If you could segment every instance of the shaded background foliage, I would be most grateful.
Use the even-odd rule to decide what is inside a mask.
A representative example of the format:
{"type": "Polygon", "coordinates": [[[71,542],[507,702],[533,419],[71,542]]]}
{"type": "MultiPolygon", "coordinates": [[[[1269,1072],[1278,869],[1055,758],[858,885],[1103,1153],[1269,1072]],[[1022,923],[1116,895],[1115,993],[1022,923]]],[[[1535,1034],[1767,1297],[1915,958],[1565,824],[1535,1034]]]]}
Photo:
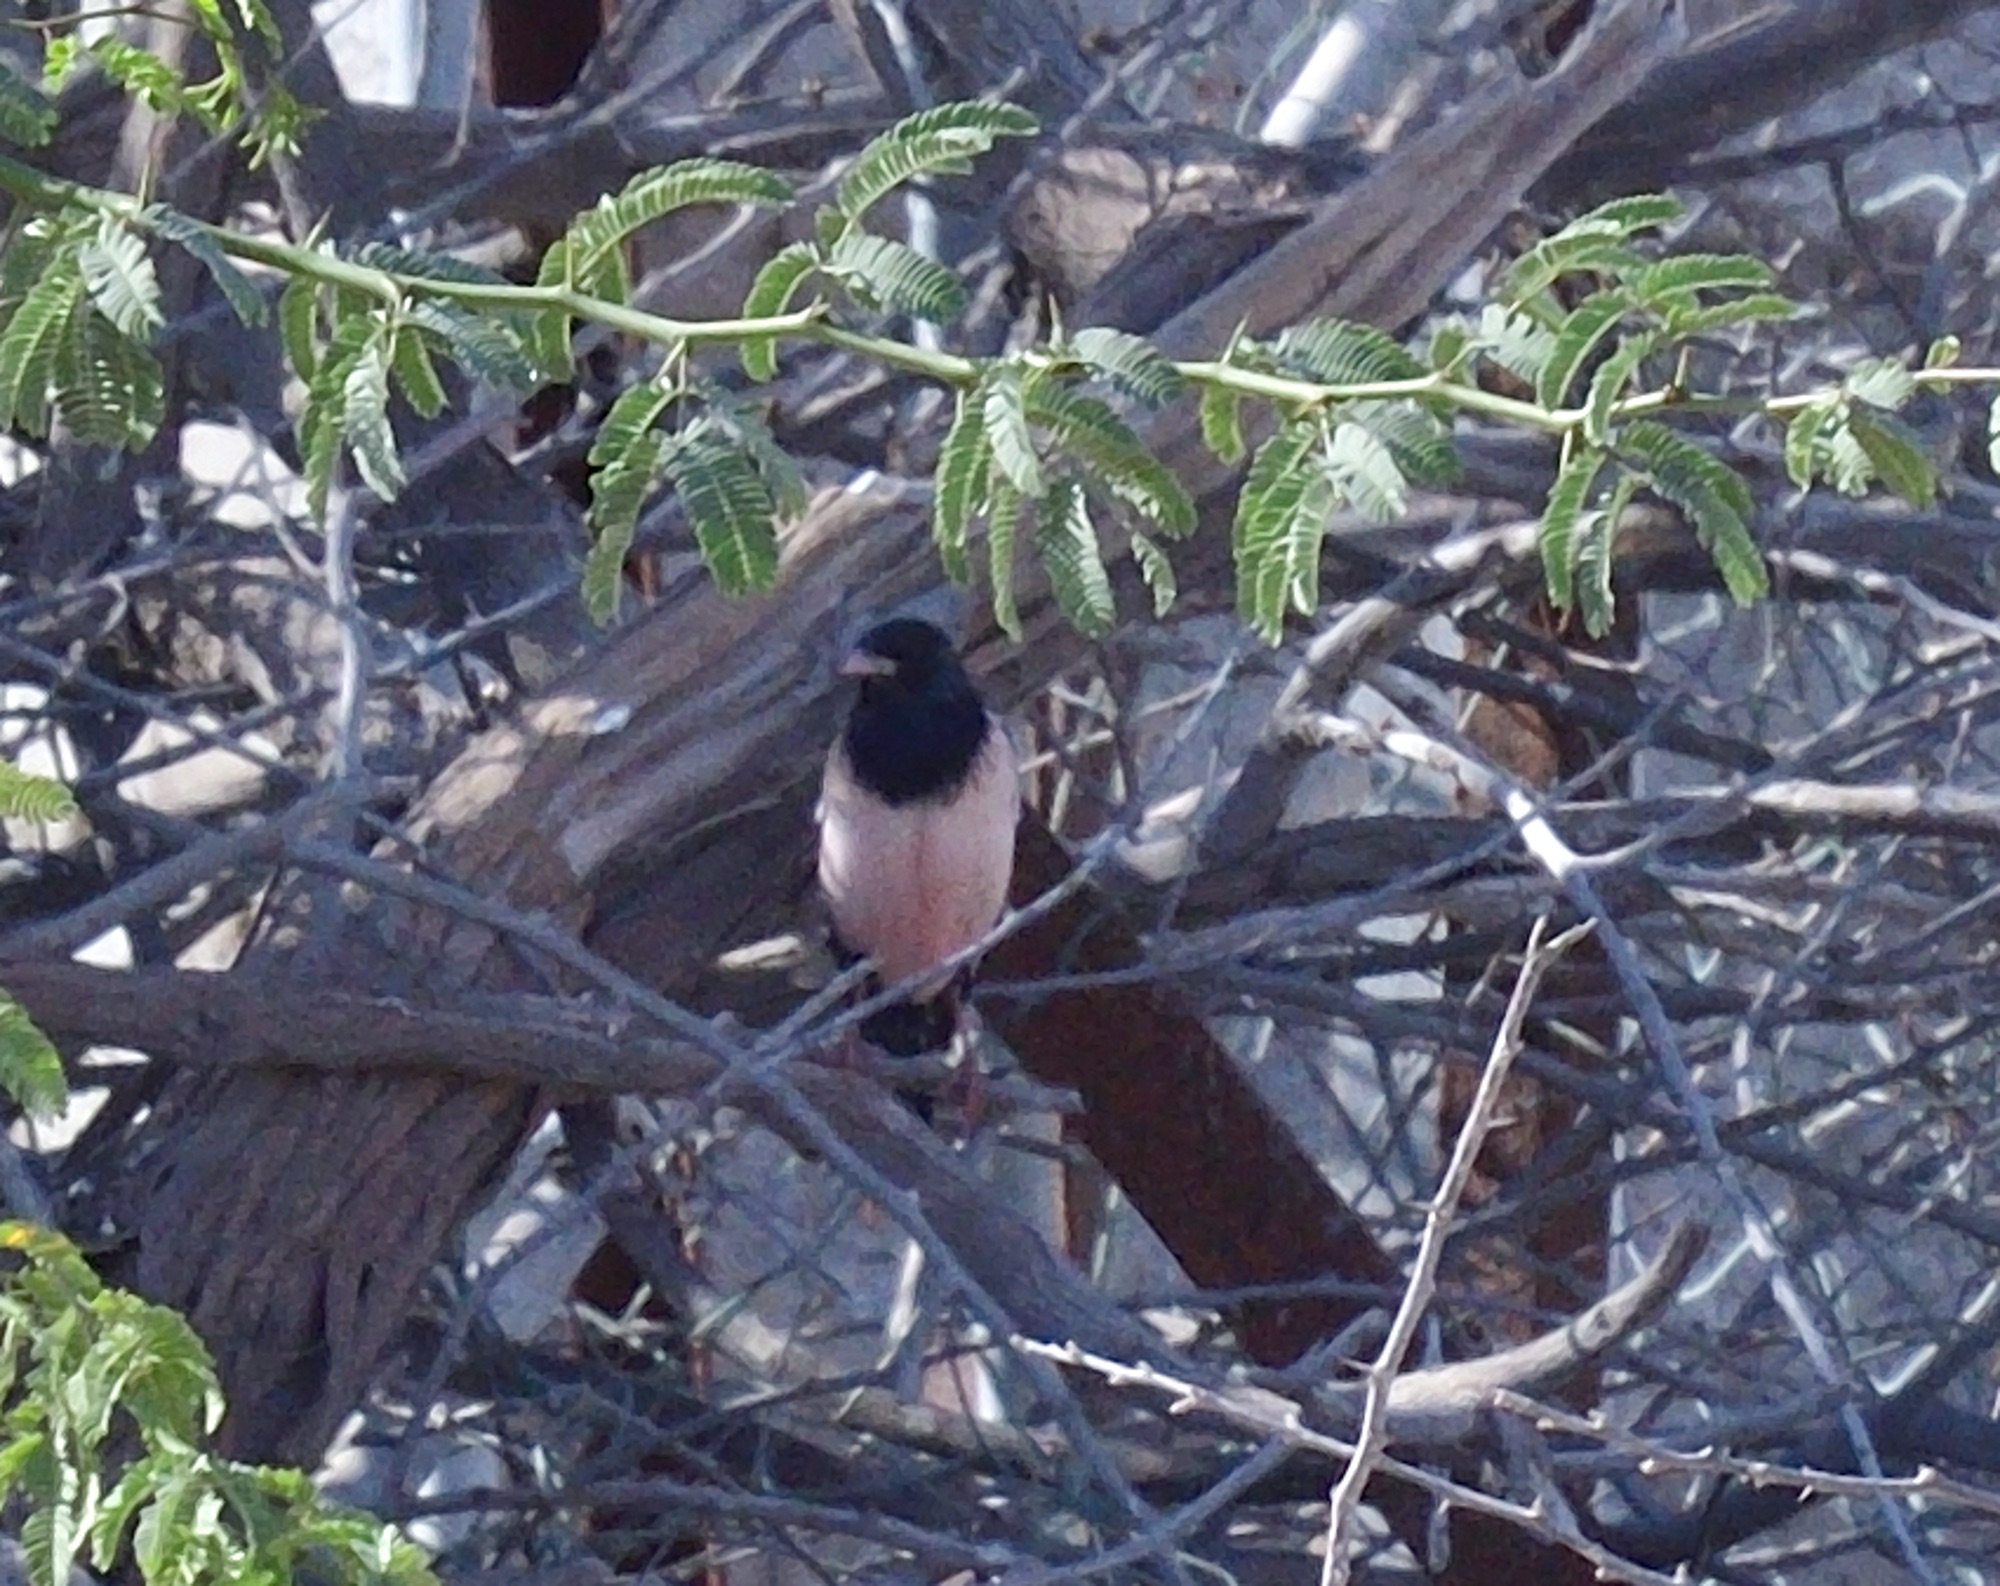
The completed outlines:
{"type": "MultiPolygon", "coordinates": [[[[448,1573],[587,1579],[636,1574],[1315,1577],[1337,1458],[1272,1448],[1268,1402],[1220,1397],[1177,1419],[1158,1396],[1003,1348],[1016,1332],[1217,1386],[1234,1366],[1351,1434],[1354,1398],[1316,1388],[1377,1348],[1537,917],[1598,928],[1545,973],[1410,1364],[1460,1363],[1390,1398],[1391,1456],[1357,1536],[1373,1575],[1486,1581],[1624,1578],[1985,1579],[1993,1541],[1991,912],[1994,484],[1983,403],[1927,391],[1904,412],[1946,484],[1929,509],[1794,491],[1770,427],[1718,418],[1697,433],[1749,480],[1771,599],[1739,613],[1689,526],[1658,504],[1630,510],[1602,635],[1547,610],[1535,526],[1558,467],[1548,443],[1478,418],[1456,424],[1463,471],[1387,524],[1337,518],[1319,569],[1319,611],[1270,650],[1240,630],[1226,545],[1240,479],[1172,412],[1146,432],[1198,509],[1168,622],[1121,561],[1115,628],[1087,645],[1029,580],[1018,647],[971,612],[969,653],[1038,750],[1017,902],[1043,907],[992,955],[983,1009],[1022,1072],[995,1081],[996,1123],[954,1151],[860,1078],[770,1061],[819,1035],[808,811],[840,639],[889,604],[941,609],[926,490],[951,413],[936,388],[838,349],[788,347],[758,405],[812,491],[766,599],[719,596],[671,496],[639,515],[617,629],[599,634],[580,601],[589,454],[609,407],[649,369],[636,345],[586,329],[577,379],[519,402],[457,385],[434,418],[396,414],[409,488],[311,521],[276,329],[239,326],[202,270],[166,253],[161,434],[128,462],[63,434],[9,451],[0,510],[0,732],[76,788],[76,822],[8,826],[0,979],[56,1038],[92,1108],[56,1134],[16,1127],[0,1188],[80,1238],[103,1273],[186,1310],[220,1360],[234,1452],[319,1466],[331,1487],[419,1524],[448,1573]],[[1506,1350],[1606,1297],[1602,1355],[1534,1366],[1506,1350]],[[1544,1405],[1488,1410],[1496,1385],[1544,1405]]],[[[1701,386],[1789,393],[1957,335],[1966,365],[1992,364],[1992,8],[1978,4],[1242,5],[828,4],[489,7],[476,56],[436,13],[414,105],[351,101],[313,13],[277,5],[284,87],[320,112],[298,157],[264,164],[78,74],[46,166],[234,224],[445,249],[527,280],[572,214],[655,162],[704,153],[782,170],[803,196],[784,210],[674,216],[634,248],[638,301],[681,318],[733,314],[763,262],[807,236],[840,156],[922,106],[1002,90],[1044,129],[876,217],[958,271],[970,306],[948,348],[986,356],[1061,323],[1140,332],[1183,359],[1329,313],[1416,338],[1489,302],[1513,257],[1589,204],[1670,184],[1689,204],[1677,247],[1769,257],[1809,318],[1699,344],[1701,386]],[[1345,71],[1299,72],[1336,21],[1356,46],[1345,71]]],[[[200,75],[171,16],[118,24],[200,75]]]]}

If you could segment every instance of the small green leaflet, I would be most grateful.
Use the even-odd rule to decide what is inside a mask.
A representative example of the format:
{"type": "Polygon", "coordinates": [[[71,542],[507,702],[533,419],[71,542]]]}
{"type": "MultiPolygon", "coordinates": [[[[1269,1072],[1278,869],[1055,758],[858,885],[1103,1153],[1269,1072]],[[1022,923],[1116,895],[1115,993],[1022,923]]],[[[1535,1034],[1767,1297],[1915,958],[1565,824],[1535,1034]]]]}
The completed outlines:
{"type": "Polygon", "coordinates": [[[389,415],[389,375],[394,326],[382,322],[347,370],[344,380],[343,423],[362,480],[384,502],[395,499],[406,480],[389,415]]]}
{"type": "Polygon", "coordinates": [[[699,422],[669,441],[661,463],[692,524],[703,559],[723,594],[736,595],[766,590],[776,579],[779,563],[775,505],[754,463],[743,451],[722,441],[713,429],[699,422]]]}
{"type": "Polygon", "coordinates": [[[1324,512],[1318,526],[1307,521],[1322,493],[1330,503],[1331,487],[1323,471],[1310,461],[1322,443],[1321,427],[1314,418],[1294,420],[1268,439],[1253,458],[1237,507],[1233,531],[1238,613],[1272,644],[1282,637],[1284,618],[1300,583],[1303,561],[1309,556],[1316,560],[1324,525],[1324,512]]]}
{"type": "Polygon", "coordinates": [[[61,1057],[17,1002],[0,989],[0,1090],[36,1120],[49,1121],[61,1116],[68,1106],[68,1090],[61,1057]]]}
{"type": "MultiPolygon", "coordinates": [[[[800,241],[788,245],[763,264],[754,279],[743,304],[744,319],[771,318],[786,313],[800,284],[819,265],[819,250],[811,243],[800,241]]],[[[747,338],[740,346],[740,355],[746,374],[755,381],[769,382],[777,373],[777,345],[774,337],[747,338]]]]}
{"type": "Polygon", "coordinates": [[[1123,421],[1102,401],[1044,379],[1029,384],[1025,399],[1028,416],[1045,428],[1059,448],[1087,466],[1094,484],[1128,502],[1175,539],[1192,534],[1197,522],[1195,505],[1171,470],[1150,454],[1123,421]]]}
{"type": "Polygon", "coordinates": [[[1872,358],[1859,361],[1843,383],[1843,389],[1852,396],[1876,407],[1894,412],[1906,405],[1916,393],[1916,382],[1913,374],[1901,360],[1892,358],[1872,358]]]}
{"type": "Polygon", "coordinates": [[[85,282],[95,305],[122,334],[139,340],[148,337],[163,323],[158,279],[142,238],[107,215],[101,222],[96,236],[82,245],[78,258],[85,282]]]}
{"type": "Polygon", "coordinates": [[[1728,589],[1739,604],[1747,605],[1768,592],[1768,578],[1761,551],[1749,529],[1755,501],[1740,476],[1699,447],[1664,426],[1649,420],[1624,425],[1618,436],[1621,451],[1642,467],[1655,491],[1688,514],[1702,543],[1708,547],[1728,589]]]}
{"type": "Polygon", "coordinates": [[[270,314],[265,297],[253,282],[228,258],[206,227],[164,205],[155,204],[144,210],[143,220],[156,234],[180,247],[202,265],[243,324],[255,327],[264,324],[270,314]]]}
{"type": "Polygon", "coordinates": [[[1657,349],[1658,334],[1648,330],[1621,342],[1593,373],[1585,403],[1584,436],[1594,444],[1602,444],[1609,434],[1614,410],[1646,359],[1657,349]]]}
{"type": "Polygon", "coordinates": [[[1086,493],[1081,483],[1067,477],[1056,480],[1037,514],[1036,548],[1046,569],[1057,604],[1078,631],[1093,639],[1108,634],[1115,624],[1115,601],[1096,530],[1089,514],[1086,493]]]}
{"type": "Polygon", "coordinates": [[[1360,423],[1344,422],[1335,427],[1323,464],[1340,495],[1365,515],[1378,522],[1390,522],[1401,516],[1407,507],[1407,485],[1391,451],[1374,433],[1360,423]]]}
{"type": "Polygon", "coordinates": [[[43,147],[51,140],[58,122],[58,113],[53,102],[34,85],[25,80],[8,65],[0,62],[0,136],[17,145],[29,148],[43,147]]]}
{"type": "Polygon", "coordinates": [[[954,272],[903,243],[856,230],[841,237],[830,250],[822,268],[840,280],[866,304],[939,323],[955,321],[964,308],[967,297],[966,288],[954,272]]]}
{"type": "Polygon", "coordinates": [[[983,426],[982,406],[976,392],[961,388],[956,392],[954,419],[941,448],[935,474],[933,536],[946,575],[954,584],[965,585],[971,576],[968,542],[970,520],[985,507],[990,454],[983,426]]]}
{"type": "Polygon", "coordinates": [[[51,822],[64,819],[76,813],[77,806],[69,790],[59,781],[22,771],[9,761],[0,758],[0,818],[51,822]]]}
{"type": "Polygon", "coordinates": [[[139,450],[152,439],[164,417],[164,386],[160,366],[150,347],[123,334],[89,303],[80,303],[71,315],[57,349],[55,377],[58,410],[71,435],[82,443],[139,450]]]}
{"type": "Polygon", "coordinates": [[[1131,535],[1132,554],[1152,595],[1155,619],[1163,618],[1170,612],[1177,599],[1177,584],[1170,560],[1165,550],[1142,532],[1133,531],[1131,535]]]}
{"type": "Polygon", "coordinates": [[[1577,531],[1606,458],[1596,447],[1587,445],[1575,448],[1565,460],[1545,507],[1538,537],[1549,595],[1557,608],[1568,611],[1575,603],[1574,576],[1579,547],[1577,531]]]}
{"type": "Polygon", "coordinates": [[[1848,410],[1848,423],[1854,437],[1885,486],[1918,510],[1927,510],[1935,504],[1938,488],[1937,474],[1919,436],[1897,415],[1862,403],[1854,403],[1848,410]]]}
{"type": "Polygon", "coordinates": [[[1010,485],[1026,498],[1039,498],[1044,492],[1043,475],[1028,422],[1020,370],[1003,364],[993,369],[982,383],[983,418],[994,461],[1010,485]]]}
{"type": "Polygon", "coordinates": [[[1495,303],[1484,307],[1475,336],[1475,345],[1496,363],[1525,383],[1536,387],[1555,350],[1555,336],[1550,330],[1533,319],[1495,303]]]}
{"type": "Polygon", "coordinates": [[[1800,490],[1810,489],[1816,476],[1824,472],[1828,465],[1828,452],[1832,435],[1841,425],[1845,402],[1838,392],[1814,400],[1794,414],[1787,426],[1784,452],[1787,475],[1800,490]]]}
{"type": "Polygon", "coordinates": [[[1021,493],[1004,478],[995,478],[988,510],[988,552],[994,616],[997,625],[1017,644],[1023,635],[1015,599],[1014,580],[1015,553],[1022,502],[1021,493]]]}
{"type": "Polygon", "coordinates": [[[958,102],[934,107],[903,118],[865,147],[839,185],[835,202],[850,228],[879,200],[917,176],[967,173],[970,159],[987,151],[1002,136],[1032,136],[1040,127],[1031,113],[1009,104],[958,102]]]}
{"type": "Polygon", "coordinates": [[[1617,532],[1620,523],[1638,488],[1638,479],[1629,473],[1621,472],[1604,509],[1585,514],[1580,526],[1576,556],[1578,601],[1588,633],[1599,638],[1609,632],[1615,617],[1615,595],[1613,577],[1617,532]]]}
{"type": "Polygon", "coordinates": [[[1242,460],[1247,450],[1241,424],[1241,399],[1238,392],[1220,385],[1210,385],[1204,389],[1200,403],[1199,416],[1204,443],[1224,462],[1233,464],[1242,460]]]}
{"type": "Polygon", "coordinates": [[[1123,393],[1148,406],[1157,408],[1175,399],[1186,387],[1179,370],[1143,339],[1109,327],[1090,327],[1079,332],[1070,340],[1069,351],[1123,393]]]}
{"type": "Polygon", "coordinates": [[[1609,289],[1592,294],[1567,316],[1555,333],[1553,344],[1538,381],[1538,399],[1544,407],[1561,408],[1571,386],[1604,339],[1614,331],[1631,307],[1631,299],[1622,289],[1609,289]]]}
{"type": "Polygon", "coordinates": [[[1422,381],[1430,372],[1396,340],[1375,326],[1323,318],[1284,330],[1270,349],[1280,366],[1332,386],[1422,381]]]}

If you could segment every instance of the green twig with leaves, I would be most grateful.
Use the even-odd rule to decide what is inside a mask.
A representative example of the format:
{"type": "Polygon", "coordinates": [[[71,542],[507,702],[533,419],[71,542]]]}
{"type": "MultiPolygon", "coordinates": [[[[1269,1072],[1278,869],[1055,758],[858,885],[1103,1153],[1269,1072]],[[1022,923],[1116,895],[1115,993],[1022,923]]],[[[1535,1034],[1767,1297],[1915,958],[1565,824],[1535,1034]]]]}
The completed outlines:
{"type": "MultiPolygon", "coordinates": [[[[1452,425],[1469,414],[1555,436],[1561,456],[1540,535],[1549,596],[1598,632],[1610,623],[1618,522],[1642,492],[1684,512],[1737,600],[1751,602],[1768,587],[1747,482],[1672,419],[1759,413],[1782,430],[1792,479],[1860,494],[1878,481],[1921,507],[1936,497],[1937,471],[1899,412],[1925,386],[2000,381],[2000,371],[1959,370],[1943,346],[1919,370],[1876,359],[1833,389],[1764,398],[1689,390],[1685,372],[1696,339],[1791,318],[1798,310],[1754,257],[1661,254],[1654,236],[1682,214],[1670,197],[1621,198],[1581,218],[1516,260],[1482,315],[1440,324],[1422,356],[1373,327],[1322,319],[1262,340],[1239,336],[1219,359],[1173,362],[1139,338],[1096,327],[988,359],[932,350],[890,333],[898,320],[952,321],[965,307],[965,286],[947,266],[865,227],[873,208],[908,182],[963,173],[998,140],[1034,134],[1034,119],[1011,105],[961,102],[907,116],[858,154],[812,231],[765,263],[735,321],[682,322],[633,307],[626,246],[637,231],[689,205],[787,205],[793,190],[777,173],[728,161],[695,159],[644,173],[582,214],[547,252],[534,285],[518,285],[449,257],[370,244],[345,255],[322,243],[292,244],[202,223],[157,204],[59,181],[0,156],[0,185],[24,206],[0,259],[0,426],[42,436],[56,416],[83,442],[136,447],[163,421],[159,369],[148,344],[161,318],[150,248],[176,245],[197,257],[246,321],[266,315],[266,293],[245,267],[274,273],[286,359],[307,390],[297,426],[310,510],[320,514],[341,457],[384,500],[405,483],[392,417],[397,401],[428,417],[446,404],[438,361],[514,393],[572,378],[575,329],[592,323],[658,346],[658,366],[616,400],[595,435],[584,602],[600,621],[616,615],[625,557],[647,505],[671,490],[717,583],[732,595],[769,588],[778,575],[781,523],[803,507],[798,474],[728,370],[702,351],[732,345],[750,382],[773,379],[785,343],[829,344],[950,388],[955,406],[936,469],[934,540],[946,575],[970,583],[980,537],[996,620],[1018,634],[1014,592],[1021,555],[1037,557],[1063,612],[1084,633],[1104,634],[1116,619],[1107,543],[1130,553],[1161,614],[1177,595],[1169,546],[1196,531],[1195,503],[1131,422],[1133,410],[1198,398],[1205,440],[1224,461],[1247,463],[1231,537],[1239,613],[1274,643],[1290,617],[1315,615],[1323,539],[1340,510],[1392,521],[1417,487],[1449,485],[1457,470],[1452,425]],[[1244,419],[1251,404],[1270,409],[1271,431],[1250,453],[1244,419]]],[[[30,145],[48,137],[48,116],[22,108],[41,91],[17,79],[0,94],[0,131],[30,145]]],[[[257,0],[238,0],[246,26],[262,27],[257,0]]]]}

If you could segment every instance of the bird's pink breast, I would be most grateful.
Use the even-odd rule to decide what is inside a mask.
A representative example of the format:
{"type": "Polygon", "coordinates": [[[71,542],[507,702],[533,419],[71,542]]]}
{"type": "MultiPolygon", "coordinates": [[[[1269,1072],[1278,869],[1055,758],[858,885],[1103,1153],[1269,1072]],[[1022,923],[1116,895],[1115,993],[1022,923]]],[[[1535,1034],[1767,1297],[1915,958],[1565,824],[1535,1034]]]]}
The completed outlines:
{"type": "Polygon", "coordinates": [[[969,779],[950,800],[890,806],[857,785],[839,747],[829,757],[821,801],[820,879],[838,936],[850,949],[872,956],[886,985],[929,970],[982,938],[997,921],[1006,903],[1019,805],[1018,771],[1011,743],[996,721],[969,779]]]}

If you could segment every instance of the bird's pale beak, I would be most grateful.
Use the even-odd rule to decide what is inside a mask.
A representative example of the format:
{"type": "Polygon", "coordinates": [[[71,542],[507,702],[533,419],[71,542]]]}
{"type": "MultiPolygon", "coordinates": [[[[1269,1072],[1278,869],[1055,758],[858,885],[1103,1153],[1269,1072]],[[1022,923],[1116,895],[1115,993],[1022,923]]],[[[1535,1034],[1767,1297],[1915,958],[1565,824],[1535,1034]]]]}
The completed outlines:
{"type": "Polygon", "coordinates": [[[886,657],[859,650],[850,653],[839,666],[840,675],[855,677],[887,677],[895,675],[897,669],[894,661],[886,657]]]}

